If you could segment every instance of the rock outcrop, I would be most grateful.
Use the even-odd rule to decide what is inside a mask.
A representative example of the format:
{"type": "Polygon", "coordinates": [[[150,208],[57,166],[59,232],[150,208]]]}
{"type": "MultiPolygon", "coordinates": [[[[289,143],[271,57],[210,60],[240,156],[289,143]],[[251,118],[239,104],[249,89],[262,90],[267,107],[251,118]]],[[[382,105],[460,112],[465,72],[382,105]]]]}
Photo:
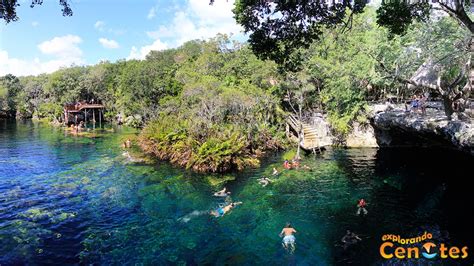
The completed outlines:
{"type": "Polygon", "coordinates": [[[374,129],[376,139],[379,146],[433,146],[452,147],[474,154],[474,133],[473,120],[466,117],[462,120],[455,118],[451,121],[447,119],[442,109],[436,106],[436,102],[430,105],[437,108],[427,108],[426,114],[422,114],[418,112],[407,112],[403,106],[388,106],[382,111],[380,107],[372,108],[373,111],[370,116],[371,123],[374,129]]]}
{"type": "Polygon", "coordinates": [[[326,118],[323,114],[314,114],[310,120],[311,127],[314,128],[321,146],[342,145],[353,148],[358,147],[382,147],[405,146],[420,146],[424,147],[437,146],[449,148],[455,148],[470,153],[474,155],[474,122],[471,115],[468,111],[462,120],[455,115],[451,121],[446,118],[441,102],[430,102],[425,114],[421,114],[421,112],[410,112],[405,105],[382,104],[370,105],[367,117],[370,123],[366,124],[353,123],[351,131],[342,142],[338,140],[332,135],[330,126],[326,118]]]}
{"type": "Polygon", "coordinates": [[[369,124],[364,124],[354,123],[352,126],[352,130],[350,134],[349,133],[345,140],[345,146],[355,148],[364,147],[380,147],[376,140],[374,128],[369,124]]]}

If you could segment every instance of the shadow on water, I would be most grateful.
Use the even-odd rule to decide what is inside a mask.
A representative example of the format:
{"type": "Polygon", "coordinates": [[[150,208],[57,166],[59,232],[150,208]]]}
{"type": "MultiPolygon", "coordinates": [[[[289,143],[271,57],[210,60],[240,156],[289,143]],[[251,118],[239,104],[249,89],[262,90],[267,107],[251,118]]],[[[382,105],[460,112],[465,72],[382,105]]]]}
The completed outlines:
{"type": "Polygon", "coordinates": [[[197,175],[161,162],[152,164],[134,163],[123,155],[120,144],[124,134],[135,134],[124,129],[119,132],[92,139],[68,136],[58,129],[31,123],[7,123],[0,126],[0,264],[90,264],[212,264],[252,265],[257,264],[296,265],[362,265],[381,264],[394,265],[395,261],[383,261],[378,253],[382,234],[395,234],[408,237],[430,231],[439,240],[457,246],[472,245],[474,220],[469,187],[466,183],[472,169],[473,157],[451,151],[431,149],[334,149],[316,157],[310,156],[302,161],[313,170],[283,170],[281,165],[284,154],[276,154],[266,159],[260,168],[247,170],[241,173],[221,175],[197,175]],[[208,212],[225,203],[225,199],[213,197],[212,192],[224,187],[231,191],[231,199],[244,202],[222,218],[211,217],[208,212]],[[279,233],[286,222],[291,222],[297,231],[295,254],[289,254],[282,247],[279,233]],[[339,241],[348,229],[358,234],[364,240],[344,251],[339,241]],[[282,172],[264,189],[256,180],[262,176],[270,176],[274,166],[282,172]],[[356,216],[356,204],[359,197],[367,199],[369,215],[363,217],[356,216]],[[224,184],[219,182],[219,178],[231,180],[224,184]]]}

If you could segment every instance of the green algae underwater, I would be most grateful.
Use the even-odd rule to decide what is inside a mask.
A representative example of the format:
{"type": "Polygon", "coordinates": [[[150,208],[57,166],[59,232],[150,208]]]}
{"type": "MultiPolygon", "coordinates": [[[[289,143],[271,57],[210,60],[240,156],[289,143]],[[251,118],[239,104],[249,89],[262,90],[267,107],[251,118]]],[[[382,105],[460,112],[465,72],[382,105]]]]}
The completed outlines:
{"type": "MultiPolygon", "coordinates": [[[[398,261],[386,261],[380,257],[379,250],[382,234],[397,234],[408,237],[430,231],[438,241],[458,246],[467,245],[472,247],[474,219],[470,187],[464,182],[472,173],[473,157],[452,151],[429,149],[330,149],[321,155],[305,157],[301,164],[309,166],[311,170],[282,170],[282,160],[291,157],[293,151],[270,155],[262,163],[260,168],[220,175],[197,174],[145,157],[138,150],[126,152],[119,146],[123,140],[136,134],[136,130],[125,128],[108,129],[90,137],[69,135],[64,130],[39,123],[28,122],[0,121],[0,265],[82,264],[199,265],[203,264],[254,265],[270,263],[278,265],[392,265],[398,261]],[[225,203],[223,198],[212,197],[212,193],[224,187],[231,191],[231,200],[244,202],[221,218],[212,217],[207,213],[225,203]],[[278,235],[286,222],[291,222],[297,231],[295,251],[292,255],[283,249],[278,235]],[[348,229],[357,233],[363,240],[345,251],[339,241],[348,229]],[[356,215],[356,203],[359,198],[366,198],[369,214],[363,218],[356,215]],[[274,166],[281,172],[268,186],[262,187],[256,179],[271,175],[274,166]]],[[[460,263],[453,260],[441,262],[448,265],[460,263]]],[[[420,263],[415,260],[404,260],[405,263],[420,263]]]]}

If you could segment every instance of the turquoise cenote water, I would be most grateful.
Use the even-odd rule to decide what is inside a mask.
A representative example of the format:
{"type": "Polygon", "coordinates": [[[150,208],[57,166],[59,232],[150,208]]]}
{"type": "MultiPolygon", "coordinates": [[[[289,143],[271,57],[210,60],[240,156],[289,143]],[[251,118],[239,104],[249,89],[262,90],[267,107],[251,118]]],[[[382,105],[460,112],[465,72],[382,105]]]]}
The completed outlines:
{"type": "MultiPolygon", "coordinates": [[[[382,234],[395,234],[408,237],[420,235],[426,231],[432,233],[434,242],[473,248],[472,172],[473,160],[471,156],[445,150],[425,149],[342,149],[327,150],[323,155],[307,157],[302,161],[314,170],[284,170],[267,188],[259,185],[257,179],[264,175],[270,175],[273,167],[280,169],[284,153],[270,155],[259,168],[228,175],[200,175],[176,168],[164,162],[140,163],[123,154],[120,144],[127,137],[136,133],[132,130],[122,129],[93,138],[69,136],[64,130],[30,122],[0,122],[0,265],[75,264],[102,264],[189,265],[212,264],[250,265],[261,264],[286,265],[396,265],[401,262],[416,264],[424,260],[384,260],[379,254],[382,234]],[[232,192],[232,200],[244,202],[221,218],[212,217],[207,212],[216,208],[225,201],[212,196],[213,192],[225,186],[219,179],[227,179],[226,187],[232,192]],[[283,249],[278,235],[287,220],[297,229],[295,251],[292,255],[283,249]],[[362,241],[344,250],[340,240],[348,228],[361,236],[362,241]],[[356,216],[356,201],[363,197],[368,203],[368,215],[363,217],[356,216]]],[[[467,260],[442,260],[444,264],[472,265],[472,253],[467,260]]],[[[438,256],[433,263],[437,264],[441,262],[438,256]]]]}

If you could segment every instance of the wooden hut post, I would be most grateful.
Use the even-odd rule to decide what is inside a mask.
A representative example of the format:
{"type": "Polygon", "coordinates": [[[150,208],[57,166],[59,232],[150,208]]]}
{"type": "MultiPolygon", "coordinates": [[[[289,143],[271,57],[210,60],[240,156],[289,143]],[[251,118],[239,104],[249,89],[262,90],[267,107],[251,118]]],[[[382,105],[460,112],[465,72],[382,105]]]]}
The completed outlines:
{"type": "Polygon", "coordinates": [[[92,109],[93,115],[93,128],[95,129],[96,120],[95,119],[95,109],[92,109]]]}
{"type": "Polygon", "coordinates": [[[102,128],[101,125],[102,112],[102,108],[100,109],[99,110],[99,127],[102,128]]]}

